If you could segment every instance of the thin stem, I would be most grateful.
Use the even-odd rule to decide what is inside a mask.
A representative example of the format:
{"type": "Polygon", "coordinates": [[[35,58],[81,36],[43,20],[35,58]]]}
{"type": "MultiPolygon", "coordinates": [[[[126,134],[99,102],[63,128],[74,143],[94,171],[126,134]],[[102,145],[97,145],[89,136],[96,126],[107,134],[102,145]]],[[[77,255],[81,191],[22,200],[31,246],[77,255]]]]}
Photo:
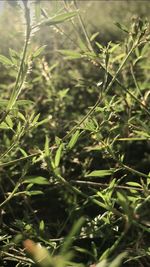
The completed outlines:
{"type": "Polygon", "coordinates": [[[21,91],[23,83],[24,83],[26,77],[27,69],[25,74],[24,72],[24,64],[26,57],[27,50],[30,38],[31,33],[30,20],[30,9],[26,6],[28,5],[23,5],[25,6],[25,10],[26,28],[26,35],[25,42],[23,50],[22,58],[20,64],[18,73],[15,84],[14,88],[10,97],[10,99],[7,107],[7,111],[11,111],[10,110],[14,105],[21,91]],[[19,86],[19,82],[21,82],[20,84],[19,86]]]}
{"type": "Polygon", "coordinates": [[[1,204],[0,202],[0,208],[1,208],[7,204],[14,196],[18,189],[20,185],[20,181],[18,181],[15,187],[11,193],[9,195],[1,204]]]}
{"type": "Polygon", "coordinates": [[[139,86],[135,76],[133,68],[133,65],[132,62],[130,68],[132,77],[137,90],[141,97],[143,97],[139,86]]]}
{"type": "MultiPolygon", "coordinates": [[[[87,185],[97,187],[101,187],[105,188],[109,187],[109,184],[107,183],[102,183],[89,181],[77,180],[71,180],[70,182],[74,184],[85,185],[87,185]]],[[[121,189],[129,190],[144,191],[144,189],[135,187],[130,186],[132,187],[120,185],[114,185],[114,188],[121,189]]],[[[150,192],[150,190],[147,191],[150,192]]]]}
{"type": "MultiPolygon", "coordinates": [[[[88,46],[91,52],[92,50],[93,52],[93,49],[90,39],[88,35],[88,33],[85,26],[81,15],[80,16],[80,12],[78,12],[78,16],[81,27],[86,39],[88,46]]],[[[74,7],[75,5],[76,10],[78,10],[78,5],[76,0],[72,1],[74,2],[74,7]]]]}
{"type": "Polygon", "coordinates": [[[139,176],[139,177],[150,178],[150,176],[136,170],[130,167],[125,164],[122,164],[122,168],[123,167],[130,172],[139,176]]]}
{"type": "Polygon", "coordinates": [[[13,160],[8,162],[1,163],[0,166],[1,167],[6,167],[10,165],[12,165],[18,163],[22,161],[24,161],[28,159],[30,159],[36,156],[40,155],[41,152],[38,152],[34,153],[30,155],[23,157],[22,157],[18,159],[13,160]]]}
{"type": "MultiPolygon", "coordinates": [[[[23,69],[24,63],[26,57],[27,49],[29,42],[31,33],[30,20],[30,11],[26,4],[25,6],[25,10],[26,26],[26,35],[25,42],[23,50],[22,58],[20,64],[18,72],[16,79],[15,85],[10,97],[6,110],[3,115],[1,119],[0,120],[0,124],[4,121],[7,116],[14,105],[22,89],[22,86],[24,82],[26,77],[25,73],[23,73],[23,69]],[[22,81],[20,81],[21,79],[22,77],[22,81]],[[21,82],[20,84],[19,86],[19,82],[21,82]]],[[[27,74],[27,69],[26,72],[27,74]]]]}

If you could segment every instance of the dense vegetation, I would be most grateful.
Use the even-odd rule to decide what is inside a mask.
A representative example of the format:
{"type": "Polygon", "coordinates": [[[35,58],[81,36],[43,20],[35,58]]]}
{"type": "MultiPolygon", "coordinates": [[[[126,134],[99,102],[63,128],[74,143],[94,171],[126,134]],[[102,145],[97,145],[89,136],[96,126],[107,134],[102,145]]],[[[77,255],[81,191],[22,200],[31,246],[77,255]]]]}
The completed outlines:
{"type": "Polygon", "coordinates": [[[48,1],[21,1],[7,3],[4,12],[1,16],[1,25],[0,86],[1,97],[0,104],[0,134],[1,138],[0,157],[0,206],[1,210],[0,219],[1,228],[0,237],[0,266],[39,266],[48,267],[83,266],[111,267],[124,266],[148,267],[150,259],[149,235],[150,231],[150,193],[150,110],[149,106],[150,90],[149,62],[150,52],[150,27],[148,19],[144,15],[145,9],[142,9],[141,17],[133,17],[124,24],[116,21],[117,31],[112,32],[108,25],[102,31],[106,30],[106,38],[101,39],[101,33],[97,32],[95,26],[88,25],[83,10],[89,4],[78,3],[78,1],[55,1],[50,6],[48,1]],[[12,19],[8,20],[11,15],[12,19]]]}

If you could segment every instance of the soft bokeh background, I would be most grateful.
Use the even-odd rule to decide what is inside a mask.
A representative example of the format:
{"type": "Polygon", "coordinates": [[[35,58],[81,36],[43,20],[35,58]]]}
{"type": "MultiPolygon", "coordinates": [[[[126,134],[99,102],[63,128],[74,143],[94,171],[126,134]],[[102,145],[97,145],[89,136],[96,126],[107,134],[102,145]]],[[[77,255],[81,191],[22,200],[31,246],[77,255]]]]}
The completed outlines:
{"type": "MultiPolygon", "coordinates": [[[[123,24],[127,25],[131,22],[132,18],[137,16],[144,17],[150,17],[149,13],[150,7],[150,1],[103,1],[77,1],[77,4],[81,11],[84,21],[86,27],[90,35],[96,32],[100,32],[98,37],[100,42],[106,43],[110,40],[116,41],[122,39],[122,32],[116,27],[115,23],[118,21],[123,24]]],[[[23,37],[21,34],[22,25],[20,22],[20,12],[18,12],[17,1],[0,1],[0,33],[1,31],[0,40],[0,52],[3,53],[3,52],[7,53],[9,47],[17,49],[22,47],[22,41],[23,37]]],[[[69,40],[65,35],[59,35],[61,34],[50,27],[48,31],[44,29],[38,33],[35,37],[35,42],[40,42],[41,45],[46,43],[51,49],[55,46],[55,48],[61,48],[62,46],[66,48],[70,47],[71,49],[72,44],[69,40]]],[[[54,15],[59,12],[65,12],[64,1],[41,1],[42,6],[50,17],[54,15]]],[[[67,22],[62,24],[60,28],[67,29],[68,34],[70,37],[75,34],[71,24],[67,22]]],[[[73,1],[66,1],[68,9],[72,10],[74,8],[72,2],[73,1]]]]}

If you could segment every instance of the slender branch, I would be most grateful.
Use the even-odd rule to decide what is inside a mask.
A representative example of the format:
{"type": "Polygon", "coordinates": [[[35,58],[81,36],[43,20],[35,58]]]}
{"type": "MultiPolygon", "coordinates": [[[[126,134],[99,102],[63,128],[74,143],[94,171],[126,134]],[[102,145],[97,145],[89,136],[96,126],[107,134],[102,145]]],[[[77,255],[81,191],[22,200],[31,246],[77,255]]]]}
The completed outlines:
{"type": "Polygon", "coordinates": [[[145,174],[130,167],[125,164],[121,164],[122,166],[123,167],[130,172],[139,176],[139,177],[150,178],[150,176],[145,174]]]}
{"type": "Polygon", "coordinates": [[[130,68],[132,77],[136,88],[141,97],[143,98],[140,88],[135,76],[133,68],[133,65],[132,62],[130,68]]]}
{"type": "Polygon", "coordinates": [[[18,159],[13,160],[8,162],[5,162],[0,164],[0,169],[2,167],[6,167],[20,162],[24,161],[28,159],[30,159],[36,156],[40,155],[41,152],[38,152],[34,153],[30,155],[23,157],[22,157],[18,159]]]}
{"type": "MultiPolygon", "coordinates": [[[[105,188],[109,187],[109,184],[107,183],[102,183],[89,181],[77,180],[71,180],[70,182],[74,184],[85,185],[87,185],[97,187],[101,187],[105,188]]],[[[130,186],[131,187],[127,186],[119,185],[114,185],[114,188],[121,189],[129,190],[144,191],[144,189],[130,186]]],[[[147,191],[150,192],[150,190],[147,191]]]]}
{"type": "MultiPolygon", "coordinates": [[[[78,14],[79,21],[83,32],[85,36],[88,46],[88,47],[92,52],[93,50],[93,49],[89,36],[85,26],[81,15],[80,16],[80,12],[76,13],[78,14]]],[[[76,10],[78,10],[78,5],[76,0],[72,1],[74,2],[74,7],[75,5],[76,10]]]]}
{"type": "Polygon", "coordinates": [[[7,204],[14,196],[18,189],[20,185],[20,181],[18,182],[17,183],[14,189],[13,190],[5,200],[1,203],[0,204],[0,208],[1,208],[7,204]]]}

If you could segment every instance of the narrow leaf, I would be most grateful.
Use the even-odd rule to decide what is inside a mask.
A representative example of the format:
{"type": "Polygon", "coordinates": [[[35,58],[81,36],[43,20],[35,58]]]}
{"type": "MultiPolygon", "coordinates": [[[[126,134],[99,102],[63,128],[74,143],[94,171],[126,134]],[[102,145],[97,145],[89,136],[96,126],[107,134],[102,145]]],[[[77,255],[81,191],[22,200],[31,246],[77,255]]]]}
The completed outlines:
{"type": "Polygon", "coordinates": [[[49,184],[49,182],[45,177],[39,176],[27,176],[29,177],[25,177],[25,179],[23,183],[29,183],[41,185],[45,185],[49,184]]]}
{"type": "Polygon", "coordinates": [[[45,142],[45,156],[48,157],[50,156],[49,144],[49,140],[47,135],[46,137],[45,142]]]}
{"type": "Polygon", "coordinates": [[[68,148],[70,149],[74,148],[73,147],[76,143],[80,135],[80,131],[78,129],[73,135],[71,138],[71,139],[68,144],[68,148]]]}
{"type": "Polygon", "coordinates": [[[117,22],[115,24],[118,28],[127,33],[129,33],[128,29],[123,25],[117,22]]]}
{"type": "Polygon", "coordinates": [[[55,159],[55,167],[57,168],[59,165],[62,153],[63,145],[64,144],[60,144],[60,145],[56,152],[55,159]]]}
{"type": "Polygon", "coordinates": [[[142,187],[139,183],[135,182],[128,182],[125,184],[135,187],[140,187],[141,188],[142,187]]]}
{"type": "Polygon", "coordinates": [[[85,175],[85,177],[103,177],[112,175],[115,171],[115,169],[112,169],[108,170],[97,170],[93,171],[90,173],[85,175]]]}
{"type": "Polygon", "coordinates": [[[74,17],[75,15],[76,17],[77,12],[69,12],[67,13],[60,14],[58,15],[53,17],[43,21],[43,22],[38,25],[40,26],[50,26],[58,24],[63,22],[74,17]]]}
{"type": "Polygon", "coordinates": [[[79,52],[71,50],[57,50],[63,55],[64,55],[66,59],[76,59],[81,58],[81,54],[79,52]]]}
{"type": "Polygon", "coordinates": [[[90,40],[91,41],[93,41],[99,34],[99,32],[94,33],[91,37],[90,40]]]}
{"type": "Polygon", "coordinates": [[[2,55],[0,55],[0,63],[4,64],[5,65],[12,65],[12,61],[6,57],[2,55]]]}
{"type": "Polygon", "coordinates": [[[127,255],[127,254],[128,253],[124,252],[120,254],[109,264],[109,267],[117,267],[121,266],[121,264],[123,260],[127,255]]]}
{"type": "Polygon", "coordinates": [[[32,191],[26,191],[25,194],[29,196],[40,195],[42,195],[44,193],[40,190],[36,190],[32,191]]]}
{"type": "Polygon", "coordinates": [[[46,45],[43,46],[38,48],[33,54],[33,58],[35,58],[39,56],[44,50],[46,46],[46,45]]]}
{"type": "Polygon", "coordinates": [[[11,117],[8,115],[7,114],[6,121],[7,125],[12,129],[13,127],[13,123],[11,117]]]}
{"type": "Polygon", "coordinates": [[[45,225],[43,220],[41,220],[39,225],[39,229],[40,231],[44,231],[45,225]]]}

